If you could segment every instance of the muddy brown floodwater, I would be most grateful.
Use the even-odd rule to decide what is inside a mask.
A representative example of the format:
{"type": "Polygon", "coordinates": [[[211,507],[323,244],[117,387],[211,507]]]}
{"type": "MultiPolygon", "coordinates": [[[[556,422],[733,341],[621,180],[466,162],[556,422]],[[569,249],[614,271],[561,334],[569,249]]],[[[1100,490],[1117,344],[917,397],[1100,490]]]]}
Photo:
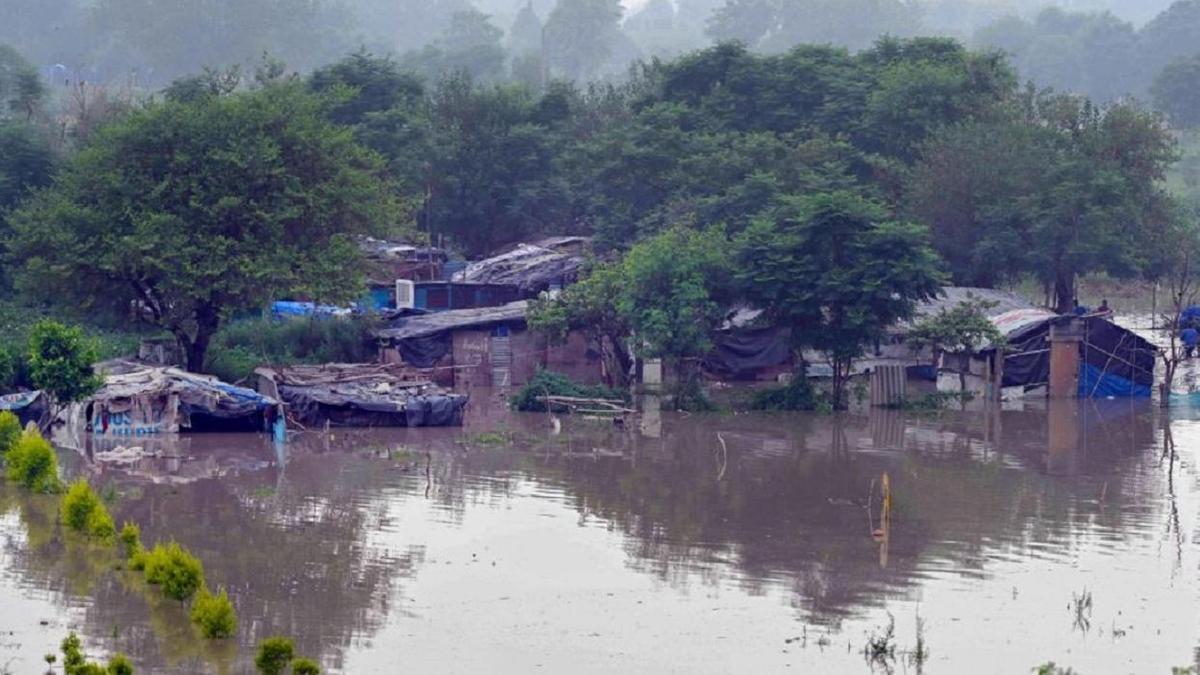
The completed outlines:
{"type": "Polygon", "coordinates": [[[1195,663],[1200,639],[1200,472],[1200,413],[1117,401],[1033,405],[990,413],[920,415],[878,410],[866,415],[649,415],[634,429],[564,418],[561,434],[546,415],[510,415],[477,394],[465,428],[297,434],[282,448],[259,436],[211,435],[157,441],[185,459],[148,459],[129,469],[98,468],[78,451],[59,451],[65,472],[117,490],[114,517],[139,521],[146,542],[174,537],[203,559],[210,584],[228,587],[242,621],[236,641],[212,646],[194,638],[183,608],[149,594],[139,582],[57,533],[57,502],[0,486],[0,672],[37,673],[68,630],[78,630],[90,655],[127,652],[145,673],[250,672],[254,643],[280,633],[334,673],[463,672],[839,672],[1020,673],[1049,660],[1083,673],[1162,673],[1195,663]],[[893,619],[895,655],[870,663],[862,648],[893,619]],[[890,525],[880,521],[881,480],[886,473],[892,494],[890,525]],[[918,616],[929,656],[915,663],[918,616]],[[1163,455],[1166,428],[1178,449],[1174,462],[1163,455]]]}

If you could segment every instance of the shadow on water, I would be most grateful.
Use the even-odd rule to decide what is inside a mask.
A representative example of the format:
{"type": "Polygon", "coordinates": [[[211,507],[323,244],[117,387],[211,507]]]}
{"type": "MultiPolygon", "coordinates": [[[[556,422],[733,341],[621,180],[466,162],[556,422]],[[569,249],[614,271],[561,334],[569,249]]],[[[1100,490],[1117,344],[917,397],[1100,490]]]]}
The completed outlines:
{"type": "MultiPolygon", "coordinates": [[[[39,660],[72,627],[80,627],[95,650],[128,652],[149,672],[243,672],[257,640],[276,633],[294,636],[300,652],[319,657],[332,672],[387,672],[401,641],[421,648],[411,658],[416,670],[499,663],[512,670],[569,663],[571,653],[597,649],[640,671],[662,663],[713,671],[736,664],[842,666],[847,656],[832,648],[819,654],[779,648],[800,626],[837,639],[842,651],[858,650],[866,624],[915,602],[931,621],[935,659],[958,655],[950,644],[937,645],[971,620],[962,600],[972,598],[1013,634],[1001,661],[1019,671],[1053,656],[1054,640],[1070,633],[1070,621],[1046,629],[1047,638],[1025,633],[1030,611],[1057,612],[1058,597],[1026,606],[1018,594],[1029,570],[1094,565],[1094,557],[1150,547],[1165,521],[1174,530],[1173,566],[1195,558],[1184,536],[1197,481],[1190,468],[1160,472],[1163,419],[1157,409],[1131,402],[1050,402],[1012,410],[926,415],[876,409],[866,416],[774,415],[686,416],[655,412],[624,428],[605,422],[509,414],[480,395],[464,429],[363,430],[298,434],[283,448],[260,436],[220,435],[156,439],[142,444],[160,455],[120,469],[91,463],[99,444],[63,456],[68,469],[119,491],[113,515],[141,523],[145,541],[175,538],[202,558],[211,584],[228,586],[242,621],[237,643],[213,648],[194,639],[182,609],[156,600],[105,556],[71,548],[58,531],[56,502],[0,487],[0,530],[4,543],[0,595],[59,618],[40,627],[42,616],[0,615],[21,630],[8,642],[22,663],[39,660]],[[558,632],[548,644],[531,636],[520,616],[540,615],[548,626],[572,626],[579,613],[594,612],[596,638],[558,632]],[[454,642],[451,637],[483,622],[497,637],[454,642]],[[587,551],[583,571],[555,562],[573,546],[587,551]],[[627,590],[630,602],[609,616],[599,602],[627,590]],[[655,643],[637,625],[674,625],[675,631],[655,643]],[[880,512],[884,474],[892,491],[887,523],[880,512]],[[505,637],[540,643],[525,652],[501,643],[505,637]],[[478,562],[492,554],[491,566],[456,563],[460,550],[478,562]],[[588,603],[585,608],[563,601],[563,593],[588,603]]],[[[1182,621],[1171,638],[1186,661],[1194,627],[1182,621]]],[[[1158,574],[1151,553],[1129,557],[1130,573],[1158,574]]],[[[1189,419],[1172,421],[1177,447],[1196,434],[1189,419]]],[[[1095,571],[1079,583],[1123,583],[1129,575],[1095,571]]]]}

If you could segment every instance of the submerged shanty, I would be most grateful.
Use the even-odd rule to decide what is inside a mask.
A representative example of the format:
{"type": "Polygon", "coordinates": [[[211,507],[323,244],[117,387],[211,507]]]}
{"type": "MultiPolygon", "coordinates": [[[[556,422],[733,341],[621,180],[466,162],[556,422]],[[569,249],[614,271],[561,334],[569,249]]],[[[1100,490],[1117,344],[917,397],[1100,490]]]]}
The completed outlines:
{"type": "Polygon", "coordinates": [[[249,389],[225,383],[214,377],[192,373],[173,367],[153,366],[137,362],[117,360],[102,364],[97,368],[105,380],[101,388],[87,400],[73,405],[66,413],[73,426],[81,424],[94,435],[137,436],[186,431],[270,431],[280,414],[280,401],[249,389]]]}
{"type": "Polygon", "coordinates": [[[1157,350],[1153,344],[1133,331],[1118,325],[1101,315],[1061,315],[1037,306],[1014,294],[992,289],[946,286],[938,296],[918,305],[913,321],[897,326],[894,332],[901,340],[916,322],[967,301],[985,301],[987,318],[1004,338],[1002,345],[987,344],[970,354],[943,353],[937,356],[938,388],[957,391],[964,383],[967,390],[981,393],[998,377],[1006,395],[1044,395],[1050,383],[1052,342],[1059,341],[1060,348],[1075,352],[1071,369],[1075,374],[1075,393],[1079,398],[1149,397],[1154,383],[1154,368],[1157,350]]]}
{"type": "Polygon", "coordinates": [[[468,397],[450,392],[437,386],[422,373],[397,364],[325,364],[259,368],[255,370],[258,392],[284,402],[289,423],[299,427],[336,426],[361,427],[386,426],[461,426],[468,397]]]}

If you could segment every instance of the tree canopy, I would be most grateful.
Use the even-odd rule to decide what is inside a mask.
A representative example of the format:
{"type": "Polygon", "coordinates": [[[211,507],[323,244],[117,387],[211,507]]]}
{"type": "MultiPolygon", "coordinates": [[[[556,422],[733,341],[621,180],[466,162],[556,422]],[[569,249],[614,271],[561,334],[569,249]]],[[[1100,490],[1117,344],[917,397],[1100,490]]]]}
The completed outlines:
{"type": "Polygon", "coordinates": [[[53,185],[14,214],[14,260],[24,263],[21,281],[31,292],[119,313],[126,312],[171,332],[185,350],[190,369],[200,370],[212,334],[232,311],[255,308],[284,295],[343,302],[360,294],[355,236],[395,225],[396,208],[380,158],[354,144],[351,131],[326,122],[326,102],[305,92],[301,83],[289,82],[226,95],[151,104],[100,130],[90,145],[70,160],[53,185]]]}

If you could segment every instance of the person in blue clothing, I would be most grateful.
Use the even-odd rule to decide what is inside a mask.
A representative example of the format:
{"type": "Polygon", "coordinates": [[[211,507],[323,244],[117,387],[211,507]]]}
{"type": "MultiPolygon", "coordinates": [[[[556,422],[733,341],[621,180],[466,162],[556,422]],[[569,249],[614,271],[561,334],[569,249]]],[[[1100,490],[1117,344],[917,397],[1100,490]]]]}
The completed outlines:
{"type": "Polygon", "coordinates": [[[1188,324],[1180,333],[1180,337],[1184,346],[1185,356],[1188,358],[1192,358],[1195,352],[1197,346],[1197,342],[1200,341],[1200,332],[1192,324],[1188,324]]]}

